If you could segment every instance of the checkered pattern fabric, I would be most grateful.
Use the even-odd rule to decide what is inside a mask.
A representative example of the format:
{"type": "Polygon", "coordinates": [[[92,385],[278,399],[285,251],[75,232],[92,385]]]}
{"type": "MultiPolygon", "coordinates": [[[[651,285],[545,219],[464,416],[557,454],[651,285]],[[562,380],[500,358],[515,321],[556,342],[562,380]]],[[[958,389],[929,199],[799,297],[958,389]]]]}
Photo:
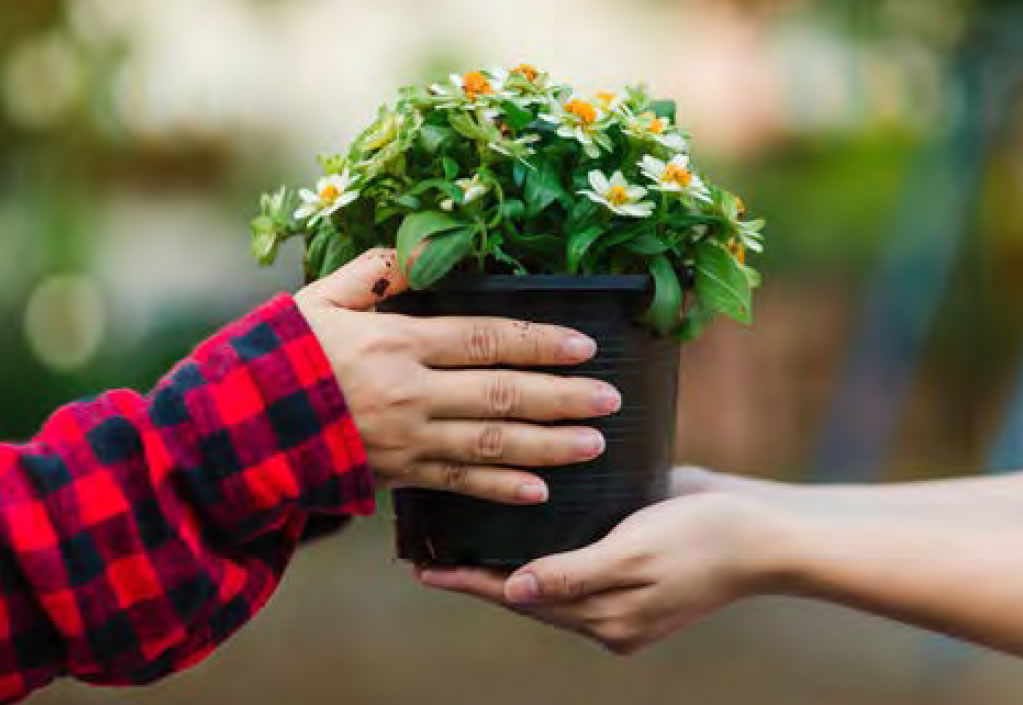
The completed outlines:
{"type": "Polygon", "coordinates": [[[198,662],[256,613],[272,594],[311,514],[362,515],[373,513],[373,484],[360,440],[323,351],[290,297],[281,296],[223,330],[178,366],[147,396],[120,390],[62,408],[51,417],[37,437],[25,445],[0,445],[0,702],[11,702],[62,674],[99,684],[142,684],[198,662]]]}

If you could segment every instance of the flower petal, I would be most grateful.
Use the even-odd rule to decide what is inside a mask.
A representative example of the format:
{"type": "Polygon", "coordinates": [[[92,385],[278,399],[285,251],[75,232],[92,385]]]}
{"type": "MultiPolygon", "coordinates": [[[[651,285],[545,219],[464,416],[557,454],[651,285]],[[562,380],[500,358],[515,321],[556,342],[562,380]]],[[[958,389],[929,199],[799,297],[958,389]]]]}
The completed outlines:
{"type": "Polygon", "coordinates": [[[665,162],[662,161],[653,156],[648,154],[643,157],[639,162],[639,166],[644,169],[657,173],[661,173],[665,170],[666,166],[665,162]]]}
{"type": "Polygon", "coordinates": [[[594,169],[589,172],[588,176],[588,180],[594,191],[600,194],[604,194],[609,190],[610,185],[605,175],[601,171],[594,169]]]}
{"type": "Polygon", "coordinates": [[[636,204],[628,204],[620,207],[620,211],[623,215],[627,215],[631,217],[647,217],[651,215],[654,209],[654,204],[651,202],[644,202],[636,204]]]}
{"type": "Polygon", "coordinates": [[[337,208],[343,207],[356,200],[359,196],[360,192],[356,190],[346,191],[337,201],[337,208]]]}
{"type": "Polygon", "coordinates": [[[294,213],[294,218],[297,220],[302,220],[307,218],[315,213],[319,210],[317,206],[308,203],[299,207],[294,213]]]}

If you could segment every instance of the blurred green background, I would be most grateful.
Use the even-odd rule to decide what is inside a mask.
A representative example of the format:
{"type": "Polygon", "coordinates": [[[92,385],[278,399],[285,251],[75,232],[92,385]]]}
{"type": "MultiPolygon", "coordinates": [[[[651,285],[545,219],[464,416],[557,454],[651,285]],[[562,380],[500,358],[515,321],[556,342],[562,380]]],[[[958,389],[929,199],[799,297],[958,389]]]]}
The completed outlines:
{"type": "MultiPolygon", "coordinates": [[[[0,6],[0,324],[0,439],[26,439],[57,404],[110,387],[146,388],[205,335],[273,293],[298,287],[299,253],[290,248],[275,270],[258,271],[247,255],[247,227],[258,193],[281,182],[313,179],[316,153],[338,149],[400,85],[460,69],[528,61],[593,90],[645,77],[657,93],[677,98],[698,162],[770,223],[757,323],[748,330],[722,322],[685,352],[677,451],[679,460],[760,476],[806,481],[891,481],[1023,468],[1023,3],[973,0],[518,0],[514,3],[465,0],[175,0],[8,0],[0,6]]],[[[36,697],[35,703],[561,703],[762,703],[830,705],[877,703],[1017,703],[1023,686],[1023,663],[885,621],[795,600],[763,599],[731,609],[636,657],[618,660],[588,644],[473,603],[420,589],[393,560],[389,518],[382,516],[303,550],[269,609],[207,663],[151,689],[115,692],[62,683],[36,697]]]]}

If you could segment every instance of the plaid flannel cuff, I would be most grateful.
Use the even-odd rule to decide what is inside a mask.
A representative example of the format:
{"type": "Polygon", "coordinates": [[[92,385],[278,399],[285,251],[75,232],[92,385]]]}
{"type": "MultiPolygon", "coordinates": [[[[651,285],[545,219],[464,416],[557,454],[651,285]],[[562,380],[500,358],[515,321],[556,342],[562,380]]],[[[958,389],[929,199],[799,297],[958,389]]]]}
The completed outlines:
{"type": "MultiPolygon", "coordinates": [[[[253,535],[269,528],[281,506],[295,501],[305,512],[369,516],[375,510],[373,480],[360,437],[324,351],[291,297],[282,294],[231,325],[197,349],[191,361],[171,375],[170,389],[188,387],[188,378],[195,377],[195,396],[184,395],[186,413],[199,432],[203,469],[217,478],[212,502],[230,510],[239,533],[253,535]]],[[[153,406],[159,407],[159,393],[153,406]]]]}

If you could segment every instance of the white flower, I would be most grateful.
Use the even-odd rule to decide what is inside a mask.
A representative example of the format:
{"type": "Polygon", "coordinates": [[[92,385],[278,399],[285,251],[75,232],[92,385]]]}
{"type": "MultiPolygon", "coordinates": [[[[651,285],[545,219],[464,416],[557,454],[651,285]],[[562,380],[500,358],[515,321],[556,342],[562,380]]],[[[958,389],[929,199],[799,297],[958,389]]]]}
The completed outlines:
{"type": "MultiPolygon", "coordinates": [[[[462,201],[462,205],[467,205],[481,197],[489,191],[489,187],[480,180],[480,174],[476,173],[471,179],[467,178],[458,179],[454,182],[462,191],[463,196],[462,201]]],[[[441,202],[440,206],[443,210],[450,211],[453,209],[454,205],[453,199],[448,198],[441,202]]]]}
{"type": "Polygon", "coordinates": [[[589,101],[578,99],[572,99],[565,103],[554,103],[550,114],[540,114],[540,119],[558,126],[557,134],[563,138],[578,140],[588,157],[599,158],[601,148],[611,152],[612,146],[610,139],[604,132],[610,122],[605,112],[589,101]]]}
{"type": "Polygon", "coordinates": [[[540,71],[531,64],[521,64],[510,70],[498,67],[486,71],[502,88],[509,100],[524,108],[534,104],[546,103],[550,100],[553,87],[551,83],[549,74],[540,71]]]}
{"type": "Polygon", "coordinates": [[[588,176],[589,182],[593,190],[583,190],[578,193],[588,197],[593,201],[604,205],[618,215],[637,217],[647,217],[651,215],[655,207],[653,202],[640,200],[648,193],[644,187],[629,185],[620,171],[616,171],[609,180],[600,170],[591,170],[588,176]]]}
{"type": "Polygon", "coordinates": [[[666,117],[659,117],[652,112],[644,112],[637,116],[633,115],[624,108],[625,118],[624,132],[642,140],[652,140],[674,152],[683,152],[686,148],[686,141],[680,134],[671,131],[671,120],[666,117]]]}
{"type": "Polygon", "coordinates": [[[336,211],[357,199],[360,191],[349,188],[353,185],[349,174],[349,170],[346,166],[341,174],[328,176],[320,179],[317,183],[315,192],[308,189],[302,189],[299,194],[303,202],[295,212],[294,217],[299,220],[309,218],[308,225],[314,225],[321,219],[329,218],[336,211]]]}
{"type": "Polygon", "coordinates": [[[619,111],[625,103],[623,95],[607,92],[597,92],[596,96],[602,107],[606,112],[613,113],[619,111]]]}
{"type": "Polygon", "coordinates": [[[703,182],[689,167],[689,155],[679,154],[666,163],[650,155],[644,156],[639,163],[640,168],[644,175],[656,184],[653,188],[663,191],[683,193],[704,201],[711,202],[711,198],[709,190],[703,182]]]}
{"type": "Polygon", "coordinates": [[[438,108],[467,107],[473,108],[489,104],[494,99],[503,99],[509,97],[504,88],[504,76],[497,75],[493,72],[472,71],[463,74],[451,73],[449,79],[451,84],[433,84],[429,90],[435,95],[449,100],[440,104],[438,108]]]}

